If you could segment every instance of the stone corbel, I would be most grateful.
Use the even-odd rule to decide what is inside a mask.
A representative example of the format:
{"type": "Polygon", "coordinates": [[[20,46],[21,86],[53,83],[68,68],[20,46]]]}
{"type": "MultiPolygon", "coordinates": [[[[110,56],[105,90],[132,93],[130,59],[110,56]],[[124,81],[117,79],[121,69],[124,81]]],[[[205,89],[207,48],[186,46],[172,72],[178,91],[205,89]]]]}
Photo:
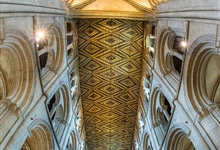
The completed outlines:
{"type": "Polygon", "coordinates": [[[28,138],[34,137],[33,136],[33,135],[31,131],[31,128],[29,127],[27,127],[28,134],[28,138]]]}
{"type": "Polygon", "coordinates": [[[209,112],[211,112],[218,109],[218,106],[216,104],[212,103],[213,104],[209,104],[207,108],[208,108],[209,112]]]}
{"type": "Polygon", "coordinates": [[[2,45],[3,44],[6,37],[5,33],[5,29],[4,18],[0,18],[0,45],[2,45]]]}
{"type": "Polygon", "coordinates": [[[0,115],[1,113],[0,118],[6,113],[9,108],[11,104],[11,101],[8,99],[3,98],[1,101],[0,106],[0,115]]]}
{"type": "Polygon", "coordinates": [[[23,117],[22,113],[19,107],[16,106],[18,105],[13,103],[9,106],[11,107],[9,108],[13,114],[14,113],[19,119],[19,117],[23,117]]]}
{"type": "Polygon", "coordinates": [[[13,113],[19,118],[20,117],[24,118],[22,113],[19,107],[17,107],[17,104],[11,103],[12,102],[8,99],[6,99],[4,98],[1,102],[0,106],[0,110],[1,114],[0,112],[1,116],[0,114],[1,117],[9,110],[13,113]]]}

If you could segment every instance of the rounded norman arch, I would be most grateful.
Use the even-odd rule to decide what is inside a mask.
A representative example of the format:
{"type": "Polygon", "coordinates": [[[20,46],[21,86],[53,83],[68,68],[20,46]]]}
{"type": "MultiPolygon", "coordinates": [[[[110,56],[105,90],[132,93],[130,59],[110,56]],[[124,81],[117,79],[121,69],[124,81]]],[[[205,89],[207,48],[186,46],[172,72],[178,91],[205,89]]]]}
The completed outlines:
{"type": "Polygon", "coordinates": [[[143,149],[144,150],[151,150],[151,145],[150,138],[148,134],[145,134],[144,136],[143,149]]]}
{"type": "Polygon", "coordinates": [[[178,82],[180,78],[180,75],[182,71],[182,66],[184,50],[180,43],[185,40],[185,39],[186,38],[181,36],[186,36],[182,32],[180,28],[167,28],[163,27],[160,31],[158,35],[159,39],[158,38],[157,53],[158,58],[157,61],[159,65],[160,70],[165,76],[167,75],[173,78],[178,82]]]}
{"type": "Polygon", "coordinates": [[[53,148],[52,134],[50,130],[49,131],[49,126],[47,122],[43,120],[39,119],[37,119],[31,124],[30,129],[30,137],[28,137],[24,143],[21,148],[21,150],[52,150],[53,148]]]}
{"type": "Polygon", "coordinates": [[[167,65],[167,56],[169,53],[169,52],[165,50],[171,50],[172,48],[172,43],[174,42],[175,36],[176,35],[174,31],[173,31],[169,28],[164,28],[162,29],[161,29],[159,34],[157,50],[158,62],[161,72],[164,74],[167,72],[170,72],[170,67],[168,63],[167,65]]]}
{"type": "Polygon", "coordinates": [[[186,71],[184,77],[184,82],[186,86],[185,89],[186,94],[184,94],[189,96],[190,101],[187,102],[188,106],[193,110],[200,113],[200,115],[203,114],[208,111],[212,111],[216,108],[220,109],[219,108],[220,100],[220,54],[215,46],[215,44],[216,36],[214,35],[206,34],[208,35],[203,35],[196,39],[193,43],[189,50],[188,54],[189,56],[186,61],[186,71]]]}
{"type": "MultiPolygon", "coordinates": [[[[46,75],[51,71],[56,73],[61,67],[63,63],[63,59],[65,55],[64,46],[63,34],[62,29],[60,25],[56,23],[52,23],[44,30],[45,36],[45,37],[38,41],[36,41],[36,44],[38,52],[39,62],[39,67],[41,70],[42,76],[44,76],[46,75]]],[[[38,29],[39,27],[40,29],[40,25],[36,25],[36,33],[38,29]]],[[[54,76],[49,75],[49,78],[51,78],[54,76]]]]}
{"type": "Polygon", "coordinates": [[[157,115],[157,109],[155,109],[157,104],[157,99],[159,98],[161,91],[159,86],[154,86],[156,87],[152,87],[153,91],[152,89],[151,100],[149,103],[149,107],[150,105],[149,109],[150,117],[149,121],[151,122],[150,124],[154,126],[157,126],[158,125],[157,118],[158,118],[157,115]]]}
{"type": "Polygon", "coordinates": [[[71,120],[70,115],[71,117],[71,107],[69,106],[72,106],[71,102],[70,93],[66,84],[66,83],[63,82],[61,85],[60,90],[62,97],[63,101],[64,115],[65,120],[67,120],[67,122],[71,120]]]}
{"type": "Polygon", "coordinates": [[[62,29],[58,24],[54,23],[53,23],[51,27],[51,32],[52,32],[55,39],[55,43],[56,42],[54,46],[56,47],[54,49],[56,58],[54,63],[53,66],[53,70],[57,70],[55,71],[59,70],[62,64],[63,59],[64,55],[64,47],[62,29]]]}
{"type": "Polygon", "coordinates": [[[0,82],[0,99],[2,99],[3,104],[6,103],[6,105],[15,104],[23,112],[25,112],[28,108],[31,102],[31,101],[35,87],[35,69],[36,71],[35,65],[36,61],[34,51],[29,40],[22,32],[15,30],[10,29],[6,29],[6,38],[4,41],[3,45],[0,46],[0,82]]]}
{"type": "Polygon", "coordinates": [[[73,130],[70,134],[70,136],[68,140],[67,147],[66,145],[66,150],[76,150],[77,147],[76,142],[77,144],[76,138],[76,136],[73,130]]]}
{"type": "Polygon", "coordinates": [[[171,127],[167,136],[167,138],[165,142],[165,149],[170,150],[177,150],[181,149],[186,150],[184,149],[189,150],[195,150],[195,148],[190,138],[189,139],[190,133],[190,129],[186,126],[183,124],[177,124],[171,127]]]}

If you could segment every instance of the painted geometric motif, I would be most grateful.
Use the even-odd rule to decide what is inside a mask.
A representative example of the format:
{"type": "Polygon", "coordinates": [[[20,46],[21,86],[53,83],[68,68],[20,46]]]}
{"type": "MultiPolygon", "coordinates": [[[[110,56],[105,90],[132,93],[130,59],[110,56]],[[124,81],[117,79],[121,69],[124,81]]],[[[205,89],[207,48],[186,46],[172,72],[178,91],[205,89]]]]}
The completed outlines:
{"type": "Polygon", "coordinates": [[[80,85],[84,119],[84,123],[86,134],[86,142],[89,150],[131,150],[133,145],[133,138],[135,129],[136,119],[139,97],[142,64],[143,42],[143,22],[141,21],[114,19],[79,19],[78,30],[79,28],[79,39],[80,75],[80,85]]]}

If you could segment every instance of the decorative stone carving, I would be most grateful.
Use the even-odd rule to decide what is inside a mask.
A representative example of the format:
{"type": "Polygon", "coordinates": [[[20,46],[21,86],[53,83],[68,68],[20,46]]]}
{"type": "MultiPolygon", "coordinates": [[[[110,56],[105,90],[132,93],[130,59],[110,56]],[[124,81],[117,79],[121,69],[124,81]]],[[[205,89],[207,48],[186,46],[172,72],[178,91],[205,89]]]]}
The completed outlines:
{"type": "Polygon", "coordinates": [[[138,122],[139,122],[139,132],[142,133],[143,133],[144,122],[140,119],[138,122]]]}
{"type": "Polygon", "coordinates": [[[80,144],[80,150],[84,150],[85,144],[85,143],[83,139],[80,144]]]}
{"type": "Polygon", "coordinates": [[[78,132],[80,128],[81,119],[80,117],[76,120],[77,130],[78,132]]]}
{"type": "Polygon", "coordinates": [[[139,149],[139,145],[137,141],[135,143],[135,150],[138,150],[139,149]]]}

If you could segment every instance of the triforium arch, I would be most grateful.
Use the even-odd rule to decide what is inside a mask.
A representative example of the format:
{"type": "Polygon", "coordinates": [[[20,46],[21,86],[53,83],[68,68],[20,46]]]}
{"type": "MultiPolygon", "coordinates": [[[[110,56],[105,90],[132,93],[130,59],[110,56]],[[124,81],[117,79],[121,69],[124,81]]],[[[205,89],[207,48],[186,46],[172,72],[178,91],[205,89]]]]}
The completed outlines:
{"type": "Polygon", "coordinates": [[[151,100],[149,104],[150,108],[149,106],[150,114],[150,120],[148,120],[152,122],[150,123],[154,126],[157,126],[158,124],[156,114],[157,114],[157,110],[155,110],[155,108],[157,104],[157,100],[160,95],[161,91],[159,86],[156,86],[151,89],[153,89],[152,92],[151,96],[151,100]]]}
{"type": "Polygon", "coordinates": [[[170,150],[195,150],[195,148],[190,138],[190,129],[186,126],[183,124],[177,124],[171,127],[167,136],[167,138],[165,142],[165,149],[170,150]]]}
{"type": "Polygon", "coordinates": [[[158,143],[162,144],[163,141],[162,140],[165,136],[167,132],[169,127],[172,114],[172,110],[173,110],[170,102],[166,97],[162,91],[162,88],[158,85],[156,86],[154,86],[151,97],[150,106],[149,113],[150,111],[149,117],[149,121],[150,125],[154,128],[152,128],[155,132],[155,136],[157,137],[158,141],[158,143]]]}
{"type": "Polygon", "coordinates": [[[149,135],[147,134],[144,135],[143,149],[144,150],[152,150],[152,147],[149,135]]]}
{"type": "Polygon", "coordinates": [[[209,34],[207,35],[203,35],[199,37],[193,42],[191,47],[190,48],[188,53],[190,54],[187,60],[186,61],[186,68],[185,77],[184,79],[186,87],[185,91],[187,96],[189,96],[190,102],[187,103],[191,110],[195,110],[197,112],[202,116],[206,112],[211,112],[216,109],[217,110],[219,110],[220,100],[220,66],[219,68],[220,60],[220,54],[218,50],[215,46],[216,35],[213,35],[209,34]]]}
{"type": "Polygon", "coordinates": [[[156,86],[153,88],[152,95],[150,103],[150,119],[153,126],[157,126],[164,123],[163,121],[167,121],[165,122],[169,123],[172,113],[172,106],[169,101],[163,93],[160,87],[158,86],[156,86]]]}
{"type": "Polygon", "coordinates": [[[35,57],[30,57],[35,55],[33,49],[29,40],[22,32],[15,30],[9,29],[5,29],[6,37],[3,43],[0,47],[0,84],[0,98],[6,107],[1,110],[3,113],[6,112],[8,106],[12,104],[16,105],[22,112],[25,112],[28,108],[31,102],[35,85],[35,61],[36,63],[35,57]]]}
{"type": "Polygon", "coordinates": [[[70,119],[71,113],[70,115],[71,105],[68,89],[65,83],[61,83],[61,87],[57,89],[57,90],[53,96],[46,102],[48,112],[52,126],[54,131],[57,136],[58,141],[60,141],[64,133],[63,131],[65,130],[66,124],[70,121],[71,117],[70,119]]]}
{"type": "Polygon", "coordinates": [[[76,142],[77,144],[76,138],[76,136],[73,130],[70,134],[70,136],[68,140],[68,142],[66,146],[66,150],[76,150],[77,147],[76,142]]]}
{"type": "Polygon", "coordinates": [[[173,74],[171,75],[178,80],[179,80],[179,77],[182,71],[182,68],[183,54],[185,50],[185,48],[181,46],[181,44],[184,40],[185,42],[185,35],[186,34],[182,33],[181,29],[166,28],[164,27],[159,31],[158,35],[158,37],[159,35],[157,48],[158,62],[161,72],[165,75],[169,74],[173,74]]]}
{"type": "Polygon", "coordinates": [[[53,148],[52,132],[51,131],[48,123],[45,121],[41,119],[36,119],[30,126],[30,137],[28,137],[24,143],[21,148],[21,150],[52,150],[53,148]]]}
{"type": "MultiPolygon", "coordinates": [[[[55,71],[55,72],[59,70],[63,62],[63,58],[65,54],[63,51],[64,47],[63,32],[62,28],[56,23],[51,23],[45,30],[45,37],[41,40],[40,40],[36,43],[37,45],[39,59],[39,63],[40,67],[42,70],[42,75],[46,74],[46,72],[51,71],[55,71]]],[[[39,28],[40,25],[38,25],[37,27],[36,25],[36,31],[38,27],[39,28]]]]}

